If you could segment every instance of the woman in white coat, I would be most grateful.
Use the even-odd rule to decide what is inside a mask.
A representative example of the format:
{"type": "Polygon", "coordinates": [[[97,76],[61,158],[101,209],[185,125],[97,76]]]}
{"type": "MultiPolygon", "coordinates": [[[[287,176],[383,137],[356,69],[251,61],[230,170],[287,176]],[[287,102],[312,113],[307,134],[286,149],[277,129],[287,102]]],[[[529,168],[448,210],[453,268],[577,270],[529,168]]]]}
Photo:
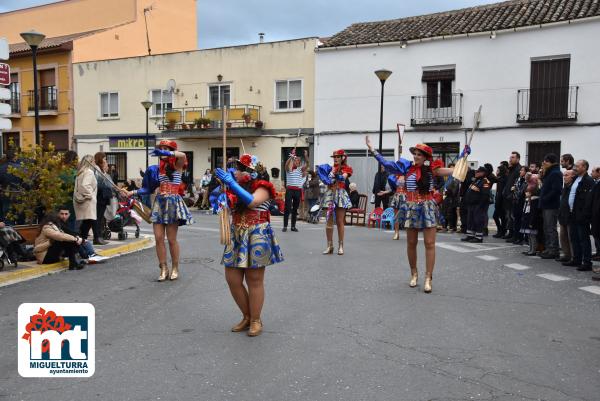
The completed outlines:
{"type": "Polygon", "coordinates": [[[87,155],[81,159],[79,164],[75,182],[75,186],[73,196],[73,200],[76,219],[81,222],[80,227],[80,236],[85,239],[92,228],[95,241],[101,238],[99,231],[95,222],[97,218],[97,180],[94,173],[95,164],[93,156],[87,155]]]}

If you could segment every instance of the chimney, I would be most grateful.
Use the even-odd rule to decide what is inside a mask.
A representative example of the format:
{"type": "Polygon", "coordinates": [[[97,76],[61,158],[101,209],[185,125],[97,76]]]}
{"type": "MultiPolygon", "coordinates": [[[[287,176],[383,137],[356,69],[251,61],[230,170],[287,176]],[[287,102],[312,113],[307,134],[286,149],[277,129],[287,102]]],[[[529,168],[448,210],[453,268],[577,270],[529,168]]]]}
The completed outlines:
{"type": "Polygon", "coordinates": [[[258,34],[259,36],[259,43],[264,43],[264,39],[265,33],[262,33],[262,32],[258,34]]]}

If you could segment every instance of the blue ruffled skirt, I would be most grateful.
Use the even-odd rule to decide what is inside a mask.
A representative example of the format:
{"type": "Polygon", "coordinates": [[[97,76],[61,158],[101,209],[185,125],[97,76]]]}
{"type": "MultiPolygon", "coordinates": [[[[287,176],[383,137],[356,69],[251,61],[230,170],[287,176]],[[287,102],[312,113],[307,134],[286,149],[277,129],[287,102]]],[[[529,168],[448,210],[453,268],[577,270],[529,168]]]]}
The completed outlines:
{"type": "Polygon", "coordinates": [[[266,222],[260,224],[248,226],[249,227],[232,225],[231,232],[231,244],[226,246],[224,252],[222,262],[226,268],[258,268],[267,266],[282,262],[284,260],[282,251],[271,227],[270,223],[266,222]]]}
{"type": "Polygon", "coordinates": [[[397,217],[401,227],[411,228],[416,229],[433,228],[437,227],[439,219],[439,209],[437,203],[433,200],[426,200],[428,201],[416,202],[407,202],[401,203],[399,209],[397,217]]]}
{"type": "Polygon", "coordinates": [[[189,225],[194,223],[192,215],[180,195],[176,194],[163,195],[159,194],[155,199],[152,208],[151,219],[152,223],[159,224],[168,224],[189,225]]]}

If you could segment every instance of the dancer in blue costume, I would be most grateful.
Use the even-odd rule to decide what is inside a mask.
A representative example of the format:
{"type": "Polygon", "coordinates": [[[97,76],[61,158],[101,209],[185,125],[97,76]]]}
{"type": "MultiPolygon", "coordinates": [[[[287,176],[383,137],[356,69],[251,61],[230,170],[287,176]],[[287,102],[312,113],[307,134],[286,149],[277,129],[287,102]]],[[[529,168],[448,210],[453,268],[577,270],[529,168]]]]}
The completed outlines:
{"type": "Polygon", "coordinates": [[[432,292],[432,278],[435,262],[435,250],[436,228],[438,223],[439,213],[438,206],[433,197],[434,188],[433,183],[433,176],[451,176],[453,169],[449,168],[443,168],[443,163],[439,160],[433,161],[432,150],[428,145],[420,144],[410,148],[414,162],[401,158],[395,162],[388,161],[373,148],[367,135],[365,141],[369,151],[373,153],[378,162],[384,165],[389,174],[399,174],[406,178],[401,182],[405,189],[406,201],[400,205],[398,213],[399,225],[406,226],[407,236],[407,251],[411,273],[410,287],[416,287],[418,279],[417,256],[418,232],[423,232],[426,255],[426,270],[424,286],[424,292],[428,293],[432,292]]]}
{"type": "Polygon", "coordinates": [[[261,334],[263,327],[261,316],[264,299],[264,281],[265,267],[283,261],[283,255],[270,224],[270,206],[276,194],[273,184],[267,181],[257,179],[256,166],[259,160],[254,156],[244,153],[237,162],[237,167],[234,173],[217,168],[216,175],[228,188],[227,195],[232,211],[231,244],[226,245],[223,256],[223,263],[225,267],[225,275],[231,294],[243,315],[242,321],[232,328],[233,333],[248,330],[248,336],[254,337],[261,334]],[[243,285],[245,279],[247,288],[243,285]]]}
{"type": "Polygon", "coordinates": [[[149,167],[145,174],[142,189],[134,191],[125,191],[128,196],[135,195],[149,195],[158,189],[152,208],[151,218],[156,242],[156,250],[159,263],[160,273],[158,281],[175,280],[179,277],[179,245],[177,241],[178,226],[193,224],[192,216],[181,196],[182,188],[181,175],[187,163],[185,154],[177,151],[177,143],[169,140],[161,140],[151,155],[160,157],[159,165],[149,167]],[[172,269],[170,273],[167,263],[167,253],[164,241],[166,232],[172,263],[172,269]]]}

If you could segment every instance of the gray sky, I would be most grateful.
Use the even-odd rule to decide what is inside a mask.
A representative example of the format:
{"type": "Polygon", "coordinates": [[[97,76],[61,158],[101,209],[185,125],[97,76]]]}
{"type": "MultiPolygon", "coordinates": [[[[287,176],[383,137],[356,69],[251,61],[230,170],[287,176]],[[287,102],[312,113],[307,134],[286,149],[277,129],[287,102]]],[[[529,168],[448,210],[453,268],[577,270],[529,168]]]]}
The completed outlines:
{"type": "MultiPolygon", "coordinates": [[[[237,45],[258,42],[258,32],[266,32],[265,41],[272,41],[313,36],[330,36],[355,22],[383,20],[450,10],[482,4],[493,3],[500,0],[421,0],[417,1],[399,0],[380,0],[376,2],[364,0],[299,0],[293,2],[284,0],[225,0],[221,2],[210,2],[203,0],[197,0],[198,28],[199,48],[207,48],[237,45]]],[[[55,2],[47,0],[0,0],[0,12],[55,2]]]]}

